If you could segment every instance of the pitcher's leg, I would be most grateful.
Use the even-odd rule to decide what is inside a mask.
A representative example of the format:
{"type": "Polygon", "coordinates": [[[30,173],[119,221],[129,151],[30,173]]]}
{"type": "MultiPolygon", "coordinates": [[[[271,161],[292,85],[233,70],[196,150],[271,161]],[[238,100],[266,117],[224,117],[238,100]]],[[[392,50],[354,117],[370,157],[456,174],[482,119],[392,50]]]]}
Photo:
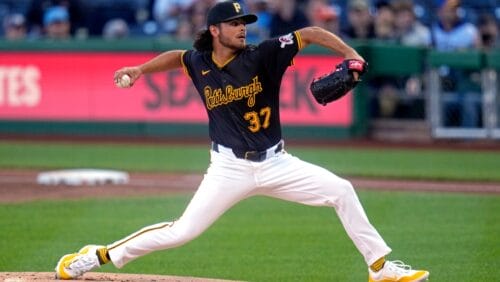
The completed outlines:
{"type": "Polygon", "coordinates": [[[181,217],[177,221],[160,223],[146,227],[125,238],[114,243],[108,246],[108,250],[111,260],[116,267],[121,267],[134,259],[154,251],[172,248],[179,246],[195,238],[208,228],[211,224],[233,205],[247,196],[249,192],[254,186],[253,178],[240,171],[233,170],[229,171],[225,168],[234,168],[238,165],[229,166],[225,165],[221,166],[212,164],[204,178],[200,186],[181,217]]]}
{"type": "Polygon", "coordinates": [[[367,264],[370,265],[380,258],[388,254],[391,250],[376,230],[369,221],[363,208],[350,182],[337,176],[325,169],[303,161],[288,154],[284,154],[275,160],[274,164],[263,170],[258,179],[259,183],[262,188],[258,189],[258,193],[294,202],[316,206],[330,206],[334,207],[347,233],[357,248],[363,256],[367,264]]]}

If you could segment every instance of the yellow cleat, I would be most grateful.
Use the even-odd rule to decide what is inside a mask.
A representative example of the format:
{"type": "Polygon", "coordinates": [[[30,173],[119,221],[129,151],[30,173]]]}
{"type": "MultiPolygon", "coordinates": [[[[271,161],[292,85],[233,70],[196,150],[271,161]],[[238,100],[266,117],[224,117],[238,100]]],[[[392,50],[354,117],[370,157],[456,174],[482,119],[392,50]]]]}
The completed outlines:
{"type": "Polygon", "coordinates": [[[424,270],[412,270],[410,266],[405,264],[401,261],[386,261],[383,268],[379,271],[375,272],[369,269],[369,282],[417,282],[426,281],[429,276],[429,272],[424,270]]]}
{"type": "Polygon", "coordinates": [[[105,247],[104,246],[88,245],[81,249],[78,253],[69,254],[65,255],[59,260],[55,269],[56,273],[56,279],[62,279],[67,280],[76,278],[82,275],[87,272],[100,267],[99,261],[96,253],[97,249],[105,247]]]}

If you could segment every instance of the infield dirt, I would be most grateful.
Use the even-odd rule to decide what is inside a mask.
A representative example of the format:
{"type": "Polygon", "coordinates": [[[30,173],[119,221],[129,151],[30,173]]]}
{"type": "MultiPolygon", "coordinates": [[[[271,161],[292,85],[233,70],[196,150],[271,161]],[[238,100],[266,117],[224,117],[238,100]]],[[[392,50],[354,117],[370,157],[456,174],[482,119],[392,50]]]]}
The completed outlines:
{"type": "MultiPolygon", "coordinates": [[[[39,171],[33,170],[0,170],[0,203],[7,203],[26,202],[38,200],[100,198],[130,197],[194,193],[203,176],[199,174],[130,173],[130,181],[126,184],[116,185],[78,186],[68,186],[62,185],[50,186],[40,185],[35,182],[39,171]]],[[[354,186],[358,190],[368,189],[437,192],[485,193],[500,194],[500,182],[453,182],[395,179],[375,179],[351,177],[346,177],[354,186]]]]}

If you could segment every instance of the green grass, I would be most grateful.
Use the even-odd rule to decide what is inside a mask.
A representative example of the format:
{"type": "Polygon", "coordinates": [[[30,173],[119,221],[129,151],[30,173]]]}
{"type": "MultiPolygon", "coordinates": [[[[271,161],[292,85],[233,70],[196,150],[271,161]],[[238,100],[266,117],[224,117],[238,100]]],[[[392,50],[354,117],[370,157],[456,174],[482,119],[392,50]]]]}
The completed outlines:
{"type": "MultiPolygon", "coordinates": [[[[108,264],[98,271],[133,273],[160,274],[238,279],[250,281],[366,281],[366,267],[361,257],[349,239],[332,209],[309,207],[261,197],[256,197],[241,202],[226,213],[210,228],[198,238],[182,247],[167,251],[160,251],[139,259],[118,270],[108,264]]],[[[499,234],[500,230],[500,196],[493,196],[452,194],[360,191],[360,198],[372,222],[393,249],[392,259],[401,259],[417,267],[425,267],[431,271],[431,281],[496,281],[500,274],[499,234]]],[[[104,244],[113,242],[144,226],[178,217],[189,200],[189,196],[137,198],[110,200],[58,201],[43,201],[31,203],[0,205],[0,248],[3,254],[0,258],[0,271],[52,271],[60,256],[78,249],[86,243],[104,244]]]]}
{"type": "MultiPolygon", "coordinates": [[[[466,151],[410,149],[336,148],[321,148],[287,147],[287,151],[305,160],[325,167],[341,175],[376,177],[382,177],[451,180],[475,180],[500,181],[500,151],[466,151]]],[[[208,164],[209,156],[208,145],[193,145],[187,146],[166,144],[148,145],[70,143],[43,143],[39,142],[31,143],[0,142],[0,167],[7,168],[32,168],[36,169],[59,168],[78,168],[85,167],[118,169],[140,171],[162,171],[191,172],[200,173],[204,172],[208,164]]]]}
{"type": "MultiPolygon", "coordinates": [[[[142,273],[210,277],[256,281],[366,281],[366,265],[343,229],[333,210],[325,208],[315,208],[259,197],[243,201],[228,212],[208,230],[195,240],[180,248],[151,254],[131,263],[121,270],[106,265],[99,271],[110,272],[142,273]]],[[[390,258],[403,260],[412,265],[431,270],[431,281],[495,281],[500,275],[500,195],[487,195],[362,191],[358,193],[371,221],[394,250],[390,258]]],[[[119,239],[147,225],[179,217],[190,199],[188,196],[68,201],[42,201],[19,204],[0,204],[0,248],[4,255],[0,256],[0,271],[52,271],[60,255],[72,252],[89,243],[107,244],[119,239]]],[[[141,171],[203,173],[209,164],[208,145],[129,144],[52,143],[48,142],[0,142],[0,168],[20,169],[101,168],[141,171]]],[[[348,148],[312,148],[287,146],[287,151],[301,158],[329,169],[340,175],[427,179],[500,181],[500,151],[473,151],[348,148]]]]}
{"type": "Polygon", "coordinates": [[[19,142],[15,143],[7,142],[0,142],[0,167],[15,168],[69,168],[92,167],[141,171],[171,171],[200,172],[207,168],[209,151],[207,146],[158,145],[137,145],[94,143],[48,143],[39,142],[29,143],[19,142]]]}

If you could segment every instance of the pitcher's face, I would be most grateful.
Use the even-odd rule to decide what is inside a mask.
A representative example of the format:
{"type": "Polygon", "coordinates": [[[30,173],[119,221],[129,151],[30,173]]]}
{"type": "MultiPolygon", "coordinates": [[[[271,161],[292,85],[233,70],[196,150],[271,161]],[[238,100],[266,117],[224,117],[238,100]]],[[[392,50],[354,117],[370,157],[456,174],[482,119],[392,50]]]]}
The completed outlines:
{"type": "Polygon", "coordinates": [[[245,22],[241,19],[236,19],[227,22],[223,22],[218,25],[218,34],[216,38],[218,39],[221,45],[225,47],[230,49],[237,50],[244,49],[246,45],[246,26],[245,22]]]}

